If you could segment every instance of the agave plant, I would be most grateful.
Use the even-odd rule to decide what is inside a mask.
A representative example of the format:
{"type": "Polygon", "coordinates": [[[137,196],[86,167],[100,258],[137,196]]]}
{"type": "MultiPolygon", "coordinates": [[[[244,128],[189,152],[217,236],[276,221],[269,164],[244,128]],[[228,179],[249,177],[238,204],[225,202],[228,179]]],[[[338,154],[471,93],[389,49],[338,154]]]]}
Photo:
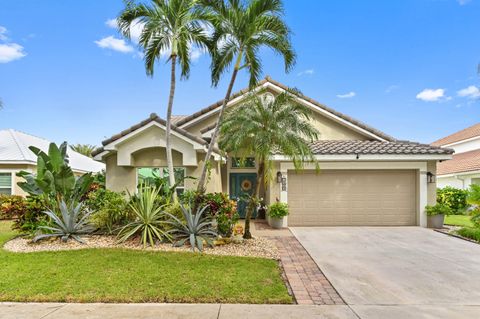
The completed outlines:
{"type": "Polygon", "coordinates": [[[136,195],[131,196],[129,207],[136,216],[135,220],[124,226],[120,231],[118,235],[119,242],[123,242],[136,235],[141,234],[141,242],[145,248],[149,243],[153,248],[155,239],[161,240],[164,239],[170,240],[169,234],[164,230],[166,223],[165,219],[166,213],[162,211],[163,207],[160,203],[159,198],[160,189],[152,186],[140,185],[138,192],[136,195]]]}
{"type": "Polygon", "coordinates": [[[205,216],[204,213],[208,206],[203,207],[202,209],[198,210],[196,214],[192,213],[190,208],[180,205],[185,222],[180,221],[178,218],[170,214],[168,214],[171,219],[170,223],[174,227],[168,232],[173,235],[174,241],[174,246],[179,247],[185,245],[185,243],[189,242],[193,252],[196,247],[199,251],[203,251],[203,240],[210,246],[213,246],[213,238],[217,237],[217,234],[213,227],[211,219],[205,216]]]}
{"type": "Polygon", "coordinates": [[[54,225],[55,226],[40,226],[39,229],[50,231],[53,233],[40,234],[33,238],[33,242],[36,242],[42,239],[53,237],[60,237],[63,242],[66,242],[70,237],[83,244],[84,242],[79,236],[93,232],[95,228],[88,224],[88,217],[90,216],[91,212],[86,211],[81,203],[75,205],[71,204],[69,208],[63,199],[59,205],[61,216],[57,216],[53,211],[45,211],[44,213],[49,216],[54,225]]]}

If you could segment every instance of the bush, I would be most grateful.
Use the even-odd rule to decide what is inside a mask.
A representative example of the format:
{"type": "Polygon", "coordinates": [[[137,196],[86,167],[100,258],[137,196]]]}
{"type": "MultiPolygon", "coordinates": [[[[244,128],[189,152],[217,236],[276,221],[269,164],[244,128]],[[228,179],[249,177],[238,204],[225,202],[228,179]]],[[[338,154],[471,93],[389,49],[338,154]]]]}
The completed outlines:
{"type": "Polygon", "coordinates": [[[428,204],[425,208],[427,216],[444,215],[448,215],[452,214],[452,210],[449,206],[442,204],[437,204],[433,206],[429,205],[428,204]]]}
{"type": "Polygon", "coordinates": [[[472,239],[478,242],[480,242],[480,228],[475,228],[465,227],[458,230],[457,233],[461,236],[472,239]]]}
{"type": "Polygon", "coordinates": [[[282,218],[288,215],[289,214],[288,205],[285,203],[279,202],[277,202],[272,204],[268,207],[267,212],[268,216],[272,218],[282,218]]]}
{"type": "Polygon", "coordinates": [[[16,219],[24,213],[26,209],[26,202],[24,198],[20,196],[12,195],[0,195],[0,220],[5,219],[16,219]]]}
{"type": "Polygon", "coordinates": [[[97,188],[96,190],[89,192],[85,200],[85,203],[88,209],[93,212],[90,218],[91,223],[99,230],[108,234],[111,234],[121,227],[125,225],[135,217],[129,208],[128,210],[128,203],[124,196],[126,195],[101,188],[97,188]]]}
{"type": "Polygon", "coordinates": [[[24,200],[24,210],[20,213],[17,216],[13,223],[12,228],[13,229],[25,234],[34,235],[36,234],[40,226],[46,226],[50,225],[50,220],[43,212],[47,210],[47,206],[42,198],[38,196],[27,196],[24,200]]]}
{"type": "Polygon", "coordinates": [[[453,214],[462,214],[465,210],[467,206],[467,191],[465,190],[448,186],[446,187],[437,189],[437,203],[442,204],[448,206],[452,210],[453,214]]]}
{"type": "Polygon", "coordinates": [[[211,217],[216,219],[217,223],[217,230],[220,235],[228,237],[232,236],[233,228],[239,219],[239,214],[238,214],[236,205],[237,203],[229,198],[228,194],[222,193],[209,193],[202,195],[197,198],[198,207],[206,207],[206,211],[211,217]]]}

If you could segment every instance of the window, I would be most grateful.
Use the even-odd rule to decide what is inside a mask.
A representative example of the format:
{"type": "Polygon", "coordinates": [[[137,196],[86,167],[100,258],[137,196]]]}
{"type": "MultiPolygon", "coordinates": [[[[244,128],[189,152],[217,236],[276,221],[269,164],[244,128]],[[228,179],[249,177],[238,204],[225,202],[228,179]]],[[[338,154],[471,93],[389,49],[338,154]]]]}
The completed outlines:
{"type": "Polygon", "coordinates": [[[9,172],[5,172],[7,173],[0,173],[0,194],[4,194],[11,195],[12,193],[12,174],[9,172]]]}
{"type": "MultiPolygon", "coordinates": [[[[156,179],[165,179],[168,184],[168,168],[164,167],[157,168],[147,167],[143,168],[138,168],[137,170],[138,184],[155,184],[156,179]]],[[[186,169],[183,167],[174,167],[175,180],[178,185],[176,190],[178,195],[182,194],[185,190],[185,186],[184,179],[186,175],[186,169]]]]}
{"type": "Polygon", "coordinates": [[[255,162],[255,158],[251,157],[248,157],[242,160],[242,159],[237,157],[233,157],[231,161],[231,167],[234,168],[255,168],[256,164],[255,162]]]}

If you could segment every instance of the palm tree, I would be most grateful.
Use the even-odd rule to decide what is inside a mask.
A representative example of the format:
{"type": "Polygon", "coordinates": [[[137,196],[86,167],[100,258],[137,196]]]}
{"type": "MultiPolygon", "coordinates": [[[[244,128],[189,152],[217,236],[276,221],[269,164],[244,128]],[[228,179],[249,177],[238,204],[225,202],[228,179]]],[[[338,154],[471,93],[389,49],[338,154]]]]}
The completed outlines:
{"type": "Polygon", "coordinates": [[[94,145],[86,144],[73,144],[75,145],[70,145],[70,148],[74,151],[81,154],[86,155],[84,156],[92,157],[92,153],[95,149],[96,148],[94,145]]]}
{"type": "Polygon", "coordinates": [[[132,25],[141,24],[143,28],[138,44],[143,48],[146,72],[148,76],[153,76],[155,64],[167,52],[168,60],[171,64],[171,74],[170,91],[168,100],[166,122],[166,152],[169,180],[170,186],[175,184],[171,146],[171,119],[176,81],[176,64],[180,64],[181,72],[181,78],[188,78],[190,71],[190,55],[193,45],[202,49],[207,47],[208,37],[205,27],[206,23],[204,11],[199,8],[196,0],[151,0],[150,5],[128,1],[125,8],[120,14],[117,19],[120,32],[129,39],[132,25]]]}
{"type": "Polygon", "coordinates": [[[244,158],[254,155],[258,164],[255,191],[247,207],[244,238],[251,239],[250,228],[250,219],[258,201],[261,184],[268,185],[273,175],[273,169],[272,154],[279,153],[286,156],[293,161],[296,169],[301,169],[305,162],[314,162],[318,169],[318,165],[308,144],[318,138],[318,131],[309,121],[312,112],[307,108],[294,100],[299,95],[298,91],[289,90],[270,100],[258,95],[253,95],[249,97],[246,103],[228,110],[221,127],[219,146],[230,155],[244,158]]]}
{"type": "Polygon", "coordinates": [[[257,83],[262,72],[262,64],[258,53],[263,46],[269,48],[283,57],[285,69],[287,72],[293,67],[296,57],[290,41],[290,31],[283,18],[284,9],[281,0],[251,0],[247,1],[235,0],[203,0],[202,3],[210,14],[210,21],[214,28],[210,50],[212,57],[212,81],[214,86],[218,85],[221,75],[227,72],[233,63],[233,70],[228,88],[217,120],[216,127],[212,135],[203,165],[202,173],[198,185],[198,191],[203,193],[207,172],[207,162],[210,160],[223,118],[224,111],[230,99],[231,94],[238,72],[245,68],[249,75],[249,84],[251,88],[257,83]]]}

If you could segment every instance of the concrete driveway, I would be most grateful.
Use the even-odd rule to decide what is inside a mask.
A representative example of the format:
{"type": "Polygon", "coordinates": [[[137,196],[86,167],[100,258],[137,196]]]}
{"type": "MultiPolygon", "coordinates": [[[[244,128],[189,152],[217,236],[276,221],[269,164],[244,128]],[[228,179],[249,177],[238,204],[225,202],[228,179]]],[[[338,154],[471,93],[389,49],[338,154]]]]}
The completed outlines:
{"type": "Polygon", "coordinates": [[[428,229],[416,227],[315,227],[311,228],[295,227],[290,229],[315,261],[352,310],[362,319],[369,318],[480,318],[480,245],[447,236],[428,229]]]}

